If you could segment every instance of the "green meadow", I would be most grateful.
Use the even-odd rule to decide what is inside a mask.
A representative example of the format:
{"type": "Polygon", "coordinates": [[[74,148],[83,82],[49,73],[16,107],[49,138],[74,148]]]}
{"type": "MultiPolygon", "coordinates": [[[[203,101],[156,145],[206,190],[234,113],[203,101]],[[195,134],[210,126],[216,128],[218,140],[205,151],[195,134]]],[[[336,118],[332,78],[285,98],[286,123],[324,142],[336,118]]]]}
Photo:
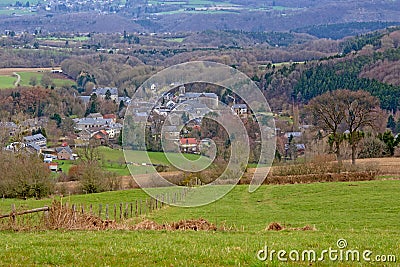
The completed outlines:
{"type": "MultiPolygon", "coordinates": [[[[43,72],[18,72],[16,73],[20,75],[21,79],[19,83],[20,86],[31,86],[30,83],[31,78],[34,77],[36,78],[36,84],[40,86],[40,82],[43,76],[43,72]]],[[[16,76],[8,75],[0,75],[0,89],[16,88],[15,87],[15,82],[17,81],[17,77],[16,76]]],[[[53,81],[57,87],[67,86],[71,86],[75,84],[75,82],[71,80],[58,78],[53,79],[53,81]]]]}
{"type": "MultiPolygon", "coordinates": [[[[134,231],[118,230],[96,231],[28,231],[16,232],[6,231],[0,232],[0,261],[3,265],[46,266],[52,265],[63,266],[264,266],[366,266],[397,266],[400,255],[400,181],[392,180],[381,181],[303,184],[272,186],[263,186],[253,194],[248,193],[248,187],[244,185],[235,187],[231,192],[221,199],[211,204],[196,208],[183,208],[167,206],[142,218],[153,220],[159,223],[177,221],[182,219],[203,218],[220,227],[225,226],[226,230],[208,231],[153,231],[149,230],[134,231]],[[375,260],[377,255],[382,255],[393,260],[392,255],[396,256],[397,263],[367,262],[361,258],[359,262],[344,259],[331,261],[327,255],[323,261],[311,262],[307,260],[280,262],[273,253],[272,260],[260,261],[257,257],[257,253],[266,246],[269,251],[276,250],[295,251],[314,250],[319,257],[321,252],[330,248],[339,250],[336,242],[340,239],[344,239],[348,242],[343,254],[348,250],[371,251],[370,259],[375,260]],[[281,231],[266,231],[267,226],[272,222],[277,222],[287,228],[281,231]],[[309,225],[316,230],[302,231],[294,229],[309,225]]],[[[71,196],[68,200],[72,203],[118,203],[147,197],[141,189],[79,196],[71,196]]],[[[13,202],[24,203],[26,208],[40,206],[52,200],[2,200],[0,206],[3,213],[13,202]]]]}
{"type": "MultiPolygon", "coordinates": [[[[18,73],[21,77],[20,85],[23,86],[30,86],[29,82],[32,77],[36,77],[37,83],[39,86],[40,84],[40,82],[43,76],[43,73],[37,72],[18,72],[18,73]]],[[[53,79],[54,84],[58,87],[64,86],[65,85],[70,86],[74,84],[75,84],[75,82],[67,79],[61,79],[55,78],[57,79],[53,79]]]]}
{"type": "Polygon", "coordinates": [[[14,84],[16,82],[17,78],[12,76],[0,76],[0,89],[14,88],[15,87],[14,84]]]}

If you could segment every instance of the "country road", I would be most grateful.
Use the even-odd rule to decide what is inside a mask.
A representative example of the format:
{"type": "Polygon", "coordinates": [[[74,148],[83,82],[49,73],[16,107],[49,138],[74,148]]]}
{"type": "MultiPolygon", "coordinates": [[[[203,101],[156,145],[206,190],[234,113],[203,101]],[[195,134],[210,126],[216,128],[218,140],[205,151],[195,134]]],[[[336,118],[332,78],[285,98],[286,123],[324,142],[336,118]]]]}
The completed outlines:
{"type": "Polygon", "coordinates": [[[14,87],[15,85],[17,87],[20,83],[21,77],[18,73],[14,72],[13,71],[13,76],[16,76],[17,77],[17,81],[14,83],[14,87]]]}

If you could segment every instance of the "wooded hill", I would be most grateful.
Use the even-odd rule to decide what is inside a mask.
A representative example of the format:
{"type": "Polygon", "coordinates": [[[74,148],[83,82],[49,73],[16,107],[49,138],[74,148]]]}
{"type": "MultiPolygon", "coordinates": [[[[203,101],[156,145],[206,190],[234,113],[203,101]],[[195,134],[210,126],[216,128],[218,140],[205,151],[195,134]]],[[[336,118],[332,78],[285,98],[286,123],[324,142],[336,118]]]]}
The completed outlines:
{"type": "Polygon", "coordinates": [[[339,89],[364,90],[379,98],[381,107],[386,110],[395,111],[399,108],[400,102],[400,84],[398,79],[400,59],[400,32],[392,28],[385,32],[378,32],[361,36],[347,40],[341,44],[342,49],[342,53],[333,56],[303,64],[294,63],[276,68],[270,67],[262,78],[261,82],[267,96],[270,100],[271,105],[278,109],[286,103],[293,101],[300,103],[307,103],[310,99],[327,91],[339,89]]]}

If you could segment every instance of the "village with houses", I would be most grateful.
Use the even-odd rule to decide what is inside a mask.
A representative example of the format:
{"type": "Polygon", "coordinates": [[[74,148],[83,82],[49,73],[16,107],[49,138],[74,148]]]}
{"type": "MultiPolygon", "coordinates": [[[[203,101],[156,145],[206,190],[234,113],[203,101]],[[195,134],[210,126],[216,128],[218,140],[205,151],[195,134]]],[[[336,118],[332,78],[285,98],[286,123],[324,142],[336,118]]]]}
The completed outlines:
{"type": "MultiPolygon", "coordinates": [[[[76,96],[86,109],[94,97],[102,100],[107,99],[115,103],[123,103],[126,108],[121,112],[108,114],[90,113],[84,117],[72,119],[73,127],[66,135],[58,137],[50,143],[46,134],[46,129],[50,118],[44,117],[29,119],[18,123],[12,122],[0,122],[0,128],[5,131],[12,141],[3,149],[13,152],[19,152],[24,151],[31,154],[36,154],[41,156],[52,172],[62,172],[63,170],[60,165],[64,161],[75,161],[79,159],[79,149],[86,147],[90,144],[107,147],[117,150],[122,150],[122,135],[124,124],[125,113],[131,114],[135,121],[145,123],[149,141],[145,149],[149,151],[162,151],[160,144],[162,137],[167,145],[163,148],[168,149],[168,143],[172,147],[170,151],[202,155],[207,155],[206,151],[210,146],[212,136],[203,136],[202,131],[202,118],[217,108],[220,100],[218,94],[211,92],[187,92],[185,86],[181,86],[174,91],[164,93],[157,104],[141,101],[133,101],[128,97],[118,95],[118,88],[94,88],[89,96],[76,96]]],[[[301,141],[303,131],[283,132],[277,127],[275,131],[276,136],[282,139],[284,143],[284,159],[293,159],[304,154],[305,146],[301,141]]],[[[229,102],[231,113],[246,121],[253,116],[246,103],[229,102]]]]}

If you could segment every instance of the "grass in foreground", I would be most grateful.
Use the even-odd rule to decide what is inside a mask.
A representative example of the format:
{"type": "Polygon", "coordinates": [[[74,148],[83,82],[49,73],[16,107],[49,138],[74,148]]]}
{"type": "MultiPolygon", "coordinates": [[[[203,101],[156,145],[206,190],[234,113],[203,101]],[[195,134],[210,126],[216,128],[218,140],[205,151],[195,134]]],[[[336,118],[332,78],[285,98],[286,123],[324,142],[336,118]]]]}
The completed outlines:
{"type": "MultiPolygon", "coordinates": [[[[263,186],[253,194],[247,193],[247,186],[238,186],[222,199],[212,204],[197,208],[186,208],[168,207],[154,213],[149,218],[158,222],[173,221],[183,219],[203,217],[213,223],[235,226],[238,230],[227,232],[210,232],[126,231],[80,231],[74,232],[54,231],[32,232],[26,233],[0,232],[1,245],[0,260],[4,265],[18,265],[123,266],[265,266],[267,262],[260,262],[256,257],[256,253],[266,245],[271,249],[300,250],[313,249],[319,252],[330,247],[336,249],[336,241],[340,238],[346,239],[348,243],[347,249],[372,250],[374,256],[378,254],[394,254],[400,261],[400,181],[370,181],[369,182],[305,184],[277,186],[263,186]],[[299,227],[308,224],[316,227],[316,231],[286,231],[277,232],[265,231],[266,226],[274,220],[291,227],[299,227]]],[[[143,193],[140,189],[122,192],[114,192],[83,196],[78,196],[87,202],[94,201],[100,202],[121,201],[121,198],[139,197],[143,193]]],[[[355,263],[343,261],[336,263],[326,260],[316,266],[364,266],[365,262],[355,263]]],[[[282,266],[275,257],[274,261],[267,265],[282,266]]],[[[310,262],[301,262],[301,266],[308,266],[310,262]]],[[[28,200],[29,205],[34,205],[35,200],[28,200]]],[[[285,265],[292,266],[293,262],[285,265]]]]}

